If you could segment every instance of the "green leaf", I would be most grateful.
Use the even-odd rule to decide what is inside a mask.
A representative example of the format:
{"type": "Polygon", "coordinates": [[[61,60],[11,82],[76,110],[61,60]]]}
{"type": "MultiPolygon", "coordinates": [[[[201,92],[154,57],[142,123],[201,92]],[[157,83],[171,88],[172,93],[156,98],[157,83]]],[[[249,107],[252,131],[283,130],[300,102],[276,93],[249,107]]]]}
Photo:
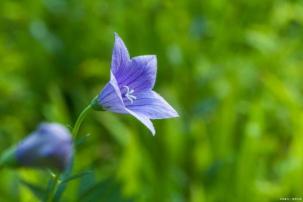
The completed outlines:
{"type": "Polygon", "coordinates": [[[40,187],[40,186],[29,182],[23,179],[20,179],[21,184],[28,188],[38,199],[42,201],[45,200],[46,196],[46,192],[47,193],[45,189],[40,187]]]}
{"type": "Polygon", "coordinates": [[[88,202],[97,201],[116,202],[116,201],[123,202],[129,202],[134,200],[127,198],[126,197],[122,195],[121,188],[120,184],[116,183],[114,179],[110,178],[103,180],[96,183],[90,187],[85,190],[85,191],[81,193],[78,199],[79,202],[88,202]]]}
{"type": "Polygon", "coordinates": [[[15,146],[12,147],[3,152],[3,154],[1,154],[0,159],[0,167],[14,167],[18,166],[18,164],[16,160],[16,154],[15,156],[16,148],[15,146]]]}
{"type": "Polygon", "coordinates": [[[67,178],[63,180],[62,181],[60,184],[67,183],[71,181],[82,177],[86,175],[92,174],[92,172],[90,171],[84,171],[86,172],[79,173],[67,178]]]}

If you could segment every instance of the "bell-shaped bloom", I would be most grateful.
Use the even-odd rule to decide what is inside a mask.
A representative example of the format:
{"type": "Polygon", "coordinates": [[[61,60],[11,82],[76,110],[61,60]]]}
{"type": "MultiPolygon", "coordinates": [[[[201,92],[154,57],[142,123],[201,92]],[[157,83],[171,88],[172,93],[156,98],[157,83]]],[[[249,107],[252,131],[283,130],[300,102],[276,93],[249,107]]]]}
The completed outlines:
{"type": "Polygon", "coordinates": [[[131,114],[145,125],[152,133],[154,136],[155,132],[154,127],[150,119],[163,119],[175,117],[178,117],[178,113],[158,94],[153,89],[156,80],[157,64],[157,59],[155,55],[146,55],[130,58],[127,48],[121,38],[115,33],[115,40],[112,57],[110,76],[110,80],[98,96],[94,100],[92,105],[95,110],[105,110],[117,113],[126,114],[131,114]]]}
{"type": "Polygon", "coordinates": [[[14,161],[17,167],[47,168],[56,169],[62,171],[67,167],[71,160],[73,153],[73,149],[72,138],[69,130],[60,124],[54,123],[43,123],[31,134],[23,140],[16,146],[11,154],[14,154],[14,161]]]}

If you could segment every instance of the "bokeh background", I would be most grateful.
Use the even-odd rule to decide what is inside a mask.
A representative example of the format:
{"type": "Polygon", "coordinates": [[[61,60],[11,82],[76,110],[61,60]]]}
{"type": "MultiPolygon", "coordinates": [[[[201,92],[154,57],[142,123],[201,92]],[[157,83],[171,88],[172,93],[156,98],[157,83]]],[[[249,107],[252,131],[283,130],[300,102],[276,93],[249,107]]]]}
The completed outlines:
{"type": "MultiPolygon", "coordinates": [[[[218,0],[205,1],[195,0],[114,0],[110,1],[94,0],[85,1],[75,0],[0,0],[0,153],[15,144],[32,131],[43,121],[53,121],[72,126],[79,113],[102,88],[109,79],[109,71],[115,31],[124,40],[132,56],[148,54],[156,54],[158,58],[158,74],[155,89],[175,107],[180,114],[180,118],[154,121],[157,133],[153,138],[146,128],[132,117],[106,112],[91,112],[81,129],[81,137],[75,162],[75,173],[89,172],[80,178],[69,183],[61,201],[97,202],[101,201],[194,202],[251,202],[279,201],[289,197],[303,198],[303,111],[302,107],[303,89],[303,1],[271,0],[238,0],[234,1],[218,0]]],[[[39,190],[46,186],[49,175],[44,171],[1,169],[0,174],[0,201],[20,202],[38,201],[39,190]]]]}

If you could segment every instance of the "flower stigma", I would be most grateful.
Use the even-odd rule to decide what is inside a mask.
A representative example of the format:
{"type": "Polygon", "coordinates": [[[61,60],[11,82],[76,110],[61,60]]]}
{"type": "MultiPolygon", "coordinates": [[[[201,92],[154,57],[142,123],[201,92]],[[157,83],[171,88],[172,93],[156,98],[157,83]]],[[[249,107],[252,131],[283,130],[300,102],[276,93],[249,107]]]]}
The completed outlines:
{"type": "Polygon", "coordinates": [[[133,103],[133,101],[138,98],[135,97],[137,96],[131,95],[134,93],[134,89],[131,89],[127,86],[122,86],[127,89],[126,90],[125,96],[131,103],[132,105],[133,103]]]}

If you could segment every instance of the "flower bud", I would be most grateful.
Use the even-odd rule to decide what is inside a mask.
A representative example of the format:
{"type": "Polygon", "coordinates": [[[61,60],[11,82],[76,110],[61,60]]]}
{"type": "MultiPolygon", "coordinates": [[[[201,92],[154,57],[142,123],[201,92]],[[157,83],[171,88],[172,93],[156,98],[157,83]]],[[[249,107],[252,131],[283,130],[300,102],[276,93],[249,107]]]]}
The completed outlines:
{"type": "Polygon", "coordinates": [[[73,153],[73,148],[71,135],[67,128],[59,124],[55,123],[44,123],[39,125],[38,129],[31,134],[23,140],[14,148],[7,151],[2,157],[2,164],[5,165],[19,167],[46,168],[56,169],[61,171],[65,169],[68,165],[72,157],[73,153]]]}

